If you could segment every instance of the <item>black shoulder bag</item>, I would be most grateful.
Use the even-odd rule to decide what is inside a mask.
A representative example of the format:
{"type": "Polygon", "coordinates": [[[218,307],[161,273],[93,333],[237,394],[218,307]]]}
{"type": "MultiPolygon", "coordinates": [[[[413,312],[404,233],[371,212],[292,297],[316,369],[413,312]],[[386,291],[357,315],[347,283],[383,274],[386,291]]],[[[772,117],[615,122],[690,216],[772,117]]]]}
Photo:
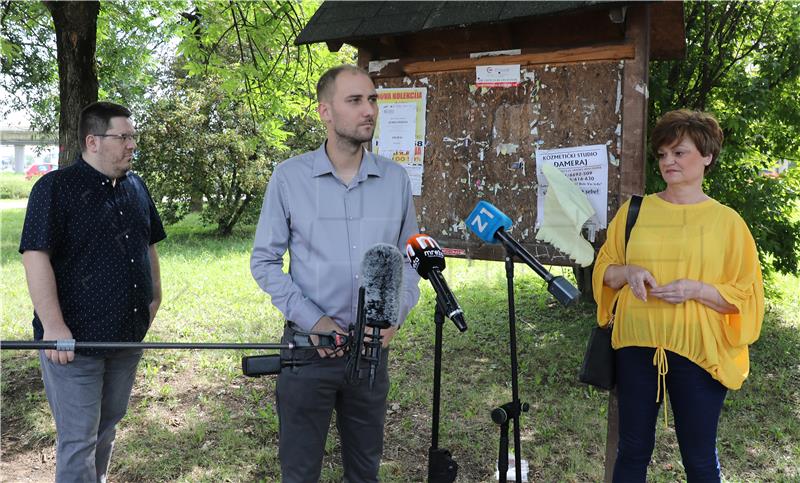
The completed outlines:
{"type": "MultiPolygon", "coordinates": [[[[595,326],[591,332],[579,374],[579,381],[602,389],[611,390],[615,384],[615,355],[611,343],[614,318],[613,314],[616,310],[616,302],[611,320],[605,327],[595,326]]],[[[633,194],[626,219],[625,238],[625,250],[626,250],[631,231],[637,220],[643,197],[633,194]]]]}

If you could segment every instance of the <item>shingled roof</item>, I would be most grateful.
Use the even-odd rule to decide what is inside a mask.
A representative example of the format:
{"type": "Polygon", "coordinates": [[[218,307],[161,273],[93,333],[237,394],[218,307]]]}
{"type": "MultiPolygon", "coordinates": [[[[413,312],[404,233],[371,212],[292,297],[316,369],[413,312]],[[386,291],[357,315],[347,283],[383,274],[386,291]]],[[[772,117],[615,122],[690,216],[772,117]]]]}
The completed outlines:
{"type": "MultiPolygon", "coordinates": [[[[623,9],[638,2],[615,1],[343,1],[328,0],[321,5],[294,41],[298,45],[325,42],[333,52],[346,43],[369,52],[372,59],[425,55],[440,56],[461,49],[489,45],[495,37],[497,45],[514,44],[521,39],[531,44],[531,39],[540,32],[534,43],[540,48],[583,45],[588,41],[598,43],[621,41],[624,37],[623,9]],[[614,11],[619,12],[618,18],[613,18],[614,11]]],[[[681,58],[685,52],[683,1],[650,1],[650,59],[681,58]]],[[[514,45],[489,50],[521,47],[514,45]]]]}
{"type": "Polygon", "coordinates": [[[298,45],[322,42],[337,44],[382,36],[396,36],[409,33],[484,24],[501,23],[527,18],[549,15],[604,5],[619,2],[575,1],[486,1],[366,1],[346,2],[329,0],[322,4],[295,40],[298,45]]]}

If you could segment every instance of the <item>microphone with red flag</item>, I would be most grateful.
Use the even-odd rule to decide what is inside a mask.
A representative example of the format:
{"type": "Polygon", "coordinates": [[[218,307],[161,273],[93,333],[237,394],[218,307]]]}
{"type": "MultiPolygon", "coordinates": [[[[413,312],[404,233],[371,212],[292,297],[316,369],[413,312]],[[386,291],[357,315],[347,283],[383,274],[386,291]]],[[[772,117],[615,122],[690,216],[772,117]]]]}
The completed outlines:
{"type": "Polygon", "coordinates": [[[437,295],[437,299],[445,313],[455,324],[459,331],[463,332],[468,329],[464,317],[463,312],[441,273],[445,268],[445,257],[438,243],[430,236],[422,234],[415,234],[408,239],[406,247],[406,254],[412,266],[422,278],[430,280],[437,295]]]}

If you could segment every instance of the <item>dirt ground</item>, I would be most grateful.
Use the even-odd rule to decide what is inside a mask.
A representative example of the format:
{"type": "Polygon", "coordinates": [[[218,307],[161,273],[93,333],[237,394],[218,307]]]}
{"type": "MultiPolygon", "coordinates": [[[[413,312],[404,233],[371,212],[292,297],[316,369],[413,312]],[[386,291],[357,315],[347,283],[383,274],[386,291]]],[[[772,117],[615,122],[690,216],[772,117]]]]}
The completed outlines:
{"type": "MultiPolygon", "coordinates": [[[[17,453],[8,458],[4,450],[0,464],[0,481],[4,482],[13,483],[52,482],[54,477],[55,467],[55,451],[54,446],[46,449],[32,450],[17,453]]],[[[8,441],[3,444],[9,444],[8,441]]]]}

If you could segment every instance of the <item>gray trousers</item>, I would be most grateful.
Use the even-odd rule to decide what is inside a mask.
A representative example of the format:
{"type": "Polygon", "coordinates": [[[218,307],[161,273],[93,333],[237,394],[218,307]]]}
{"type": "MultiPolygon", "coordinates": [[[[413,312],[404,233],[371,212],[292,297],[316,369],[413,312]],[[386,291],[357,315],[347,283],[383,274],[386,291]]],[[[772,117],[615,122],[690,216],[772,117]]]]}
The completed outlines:
{"type": "Polygon", "coordinates": [[[54,418],[57,432],[56,467],[56,482],[105,482],[114,442],[117,424],[126,413],[138,363],[142,355],[142,349],[127,349],[100,356],[87,356],[76,354],[73,361],[64,365],[54,363],[45,357],[42,350],[39,355],[46,395],[54,418]]]}
{"type": "MultiPolygon", "coordinates": [[[[315,483],[319,481],[325,444],[333,410],[336,409],[336,422],[341,441],[344,480],[349,483],[378,482],[378,474],[383,447],[383,433],[389,382],[387,366],[389,351],[384,348],[372,390],[366,377],[353,385],[346,383],[345,376],[348,357],[320,358],[315,350],[294,351],[290,356],[309,364],[284,368],[278,377],[276,395],[279,423],[279,454],[283,483],[315,483]]],[[[283,337],[291,337],[293,330],[288,323],[283,337]]]]}

